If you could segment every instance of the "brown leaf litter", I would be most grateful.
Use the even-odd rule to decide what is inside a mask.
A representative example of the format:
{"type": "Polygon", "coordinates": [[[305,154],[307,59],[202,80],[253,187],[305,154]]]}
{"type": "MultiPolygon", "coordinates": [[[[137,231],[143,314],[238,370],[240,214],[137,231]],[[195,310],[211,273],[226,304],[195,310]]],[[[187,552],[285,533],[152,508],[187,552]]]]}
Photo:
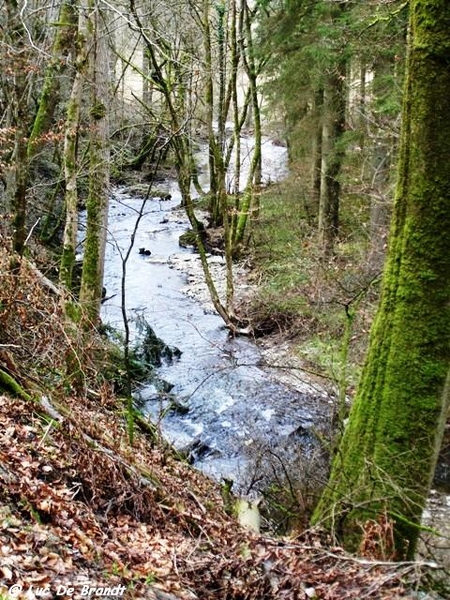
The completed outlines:
{"type": "Polygon", "coordinates": [[[349,556],[319,532],[307,532],[298,537],[278,539],[245,531],[225,510],[219,486],[188,465],[154,437],[137,430],[133,446],[129,444],[121,401],[115,397],[107,383],[98,383],[98,372],[105,369],[101,338],[91,335],[88,343],[76,328],[68,326],[60,306],[60,299],[47,290],[34,270],[24,262],[19,273],[8,270],[8,252],[0,250],[2,281],[0,304],[0,365],[34,400],[0,396],[0,599],[14,597],[20,599],[81,598],[103,596],[131,599],[172,600],[301,600],[309,598],[328,600],[356,599],[391,600],[414,597],[407,591],[419,581],[424,564],[373,562],[349,556]],[[68,361],[82,372],[82,393],[66,373],[68,361]]]}

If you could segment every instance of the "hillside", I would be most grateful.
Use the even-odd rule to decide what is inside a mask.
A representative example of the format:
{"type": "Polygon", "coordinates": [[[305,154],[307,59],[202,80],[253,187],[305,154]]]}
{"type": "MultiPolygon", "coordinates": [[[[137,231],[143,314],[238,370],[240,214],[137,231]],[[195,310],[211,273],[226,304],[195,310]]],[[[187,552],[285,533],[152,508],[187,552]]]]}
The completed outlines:
{"type": "MultiPolygon", "coordinates": [[[[97,596],[167,600],[184,599],[295,599],[308,598],[339,599],[372,598],[376,600],[419,597],[411,591],[430,567],[410,563],[394,564],[350,557],[315,530],[287,539],[276,539],[243,530],[225,508],[220,487],[190,467],[159,439],[153,427],[142,418],[136,421],[136,433],[132,446],[128,441],[123,402],[103,375],[111,371],[107,345],[100,337],[83,335],[64,321],[57,292],[27,260],[11,271],[9,253],[2,251],[0,261],[2,278],[0,359],[3,394],[0,399],[1,430],[0,437],[0,493],[1,503],[0,554],[1,598],[77,598],[97,596]]],[[[376,531],[365,547],[376,556],[376,531]]]]}

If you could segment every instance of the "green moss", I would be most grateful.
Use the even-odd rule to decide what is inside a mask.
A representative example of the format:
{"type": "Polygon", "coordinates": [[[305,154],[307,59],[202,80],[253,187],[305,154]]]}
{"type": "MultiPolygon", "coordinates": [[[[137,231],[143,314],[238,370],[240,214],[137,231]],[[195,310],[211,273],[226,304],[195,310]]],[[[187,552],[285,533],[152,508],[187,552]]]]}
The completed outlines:
{"type": "Polygon", "coordinates": [[[448,237],[450,233],[450,208],[448,202],[450,167],[447,158],[450,148],[450,124],[446,117],[450,110],[450,84],[447,68],[434,62],[433,53],[417,50],[418,38],[430,48],[445,35],[448,50],[450,45],[446,23],[450,23],[450,7],[441,9],[440,20],[417,21],[418,14],[432,15],[436,9],[432,2],[412,2],[412,24],[420,30],[417,36],[413,31],[406,90],[398,182],[387,264],[383,279],[383,294],[372,330],[369,351],[348,426],[334,461],[329,484],[315,512],[314,519],[336,530],[348,544],[355,547],[361,539],[361,526],[367,518],[376,519],[383,514],[393,523],[395,541],[393,551],[396,557],[413,557],[420,527],[420,521],[431,479],[448,407],[447,375],[450,364],[450,258],[448,251],[448,237]]]}
{"type": "Polygon", "coordinates": [[[26,400],[31,400],[31,397],[16,380],[7,373],[0,368],[0,388],[16,396],[26,400]]]}
{"type": "Polygon", "coordinates": [[[75,323],[79,323],[81,320],[82,313],[80,305],[74,302],[66,302],[65,305],[65,311],[67,316],[71,321],[75,323]]]}
{"type": "Polygon", "coordinates": [[[60,280],[65,286],[68,290],[72,290],[72,274],[75,261],[75,250],[72,246],[68,246],[63,248],[61,259],[60,268],[60,280]]]}
{"type": "Polygon", "coordinates": [[[99,120],[103,119],[106,115],[106,108],[104,104],[99,102],[97,102],[90,110],[90,114],[93,119],[95,120],[99,120]]]}

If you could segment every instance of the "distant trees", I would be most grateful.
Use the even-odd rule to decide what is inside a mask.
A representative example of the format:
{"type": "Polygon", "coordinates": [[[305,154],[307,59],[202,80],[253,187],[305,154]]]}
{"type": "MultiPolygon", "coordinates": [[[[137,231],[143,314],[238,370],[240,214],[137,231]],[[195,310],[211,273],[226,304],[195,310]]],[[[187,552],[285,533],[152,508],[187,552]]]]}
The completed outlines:
{"type": "Polygon", "coordinates": [[[106,139],[110,137],[120,158],[113,167],[137,169],[155,158],[154,149],[163,148],[176,168],[183,200],[200,249],[206,277],[216,308],[230,327],[240,329],[234,306],[233,261],[245,252],[253,220],[258,218],[261,170],[262,109],[262,89],[273,95],[272,114],[282,115],[291,156],[301,166],[304,203],[317,230],[317,240],[324,259],[332,255],[341,229],[340,206],[350,163],[360,161],[363,193],[370,197],[372,238],[384,242],[377,232],[387,219],[385,202],[375,187],[386,187],[391,153],[395,150],[395,133],[380,134],[380,128],[391,132],[397,106],[388,91],[402,76],[401,50],[393,55],[395,43],[386,51],[388,31],[396,42],[402,25],[392,26],[394,19],[403,24],[402,2],[358,4],[321,1],[282,2],[237,0],[191,0],[187,2],[130,0],[125,3],[88,0],[64,1],[32,11],[29,4],[21,11],[14,0],[8,0],[2,33],[5,38],[3,65],[13,65],[3,69],[0,95],[10,151],[3,153],[7,166],[4,178],[16,250],[20,252],[31,226],[40,218],[36,231],[47,240],[57,241],[63,230],[59,279],[70,292],[76,247],[80,196],[89,212],[81,296],[86,304],[99,306],[101,295],[101,255],[105,237],[108,175],[101,165],[109,163],[106,139]],[[208,199],[210,225],[222,227],[227,268],[227,298],[220,299],[208,270],[205,248],[205,231],[196,214],[191,188],[208,199]],[[90,96],[88,91],[110,84],[99,79],[116,60],[116,103],[90,96]],[[201,189],[195,155],[200,139],[209,146],[209,189],[201,189]],[[245,127],[251,128],[255,141],[246,174],[241,168],[241,135],[245,127]],[[41,172],[47,175],[45,200],[40,190],[37,202],[29,202],[41,172]],[[142,82],[142,94],[124,89],[123,72],[142,82]],[[89,64],[104,42],[109,48],[103,52],[103,71],[93,71],[89,64]],[[89,23],[99,13],[106,15],[98,41],[89,23]],[[143,116],[118,122],[110,129],[105,122],[129,111],[143,116]],[[93,238],[94,214],[97,204],[103,217],[93,238]],[[372,40],[382,49],[375,58],[367,50],[372,40]],[[137,153],[130,146],[139,139],[143,142],[137,153]]]}
{"type": "Polygon", "coordinates": [[[193,0],[182,6],[169,2],[144,4],[131,0],[130,5],[135,30],[142,36],[149,67],[148,73],[140,69],[141,76],[153,87],[151,112],[158,111],[173,153],[183,203],[195,234],[205,276],[215,308],[229,326],[236,329],[233,301],[233,285],[232,262],[244,245],[246,231],[254,205],[253,184],[260,180],[261,151],[261,125],[257,79],[260,73],[261,61],[254,55],[252,26],[258,10],[249,8],[246,0],[214,3],[209,0],[193,0]],[[219,298],[206,259],[204,226],[197,219],[191,194],[191,184],[203,195],[198,182],[194,151],[196,134],[206,132],[208,142],[209,164],[209,190],[205,190],[208,198],[210,221],[213,226],[223,226],[225,251],[227,266],[227,291],[225,303],[219,298]],[[251,106],[253,115],[256,142],[244,193],[241,198],[240,136],[251,106]],[[238,71],[247,73],[248,89],[243,91],[239,83],[238,71]],[[230,134],[229,121],[233,126],[230,134]]]}
{"type": "Polygon", "coordinates": [[[184,5],[171,1],[143,4],[136,0],[130,0],[128,13],[116,2],[106,3],[89,0],[65,1],[33,11],[27,4],[22,10],[14,0],[7,0],[4,24],[3,65],[7,66],[2,75],[1,101],[5,108],[3,135],[8,137],[10,149],[3,152],[6,167],[4,181],[6,189],[4,209],[11,210],[14,247],[21,254],[33,215],[39,216],[36,232],[49,240],[64,225],[59,280],[70,292],[77,240],[79,193],[89,178],[86,204],[88,211],[87,230],[80,297],[86,306],[96,305],[98,311],[101,294],[102,250],[106,233],[108,181],[108,101],[98,94],[111,86],[104,76],[112,62],[109,52],[113,51],[130,72],[138,73],[144,81],[142,98],[135,96],[135,102],[152,122],[151,128],[161,140],[154,146],[151,134],[145,138],[142,150],[132,161],[133,168],[140,168],[156,147],[171,147],[184,204],[193,228],[197,232],[199,247],[204,244],[204,232],[194,212],[191,195],[192,183],[201,194],[194,154],[197,135],[207,133],[210,157],[210,188],[208,192],[212,225],[224,225],[229,282],[226,305],[221,306],[204,258],[205,274],[218,310],[230,324],[233,319],[232,260],[243,246],[247,224],[253,211],[253,184],[260,180],[261,150],[261,130],[257,81],[261,65],[254,52],[252,26],[258,12],[244,0],[214,3],[209,0],[192,0],[184,5]],[[244,197],[240,197],[240,134],[251,110],[254,119],[256,146],[244,197]],[[28,212],[32,163],[37,173],[51,169],[55,184],[45,197],[39,192],[39,202],[28,212]],[[108,29],[107,22],[112,14],[121,28],[129,27],[140,59],[138,64],[132,52],[117,45],[113,29],[108,29]],[[246,72],[248,91],[240,90],[239,75],[246,72]],[[105,17],[101,32],[95,20],[100,13],[105,17]],[[101,53],[101,68],[94,69],[91,64],[101,53]],[[49,22],[52,26],[49,35],[43,34],[49,22]],[[88,102],[87,90],[95,90],[88,102]],[[99,223],[97,209],[104,215],[99,223]]]}
{"type": "MultiPolygon", "coordinates": [[[[322,0],[291,2],[232,0],[191,0],[187,2],[130,0],[126,3],[80,0],[65,0],[33,12],[28,7],[18,12],[16,0],[8,0],[5,32],[15,37],[10,46],[23,45],[23,52],[9,53],[6,59],[25,61],[27,66],[13,78],[3,74],[3,104],[8,104],[9,136],[14,129],[15,147],[8,155],[8,192],[13,213],[16,250],[24,243],[31,218],[27,211],[30,165],[38,167],[41,157],[54,176],[47,205],[33,205],[33,212],[43,212],[40,230],[45,239],[51,239],[65,221],[60,279],[70,290],[75,252],[80,188],[86,192],[88,164],[97,149],[108,163],[107,150],[93,135],[107,136],[106,116],[113,118],[130,106],[143,116],[138,128],[136,120],[117,124],[112,135],[143,140],[139,152],[129,151],[126,141],[120,145],[121,167],[141,169],[156,147],[171,150],[184,202],[200,248],[206,235],[198,221],[191,196],[192,185],[198,194],[207,194],[211,226],[222,226],[228,277],[227,299],[220,302],[204,259],[205,274],[218,310],[229,324],[235,321],[233,301],[233,261],[245,251],[253,219],[258,218],[261,175],[261,118],[263,89],[272,95],[271,114],[282,115],[291,156],[302,171],[303,201],[317,229],[317,240],[324,259],[332,256],[341,229],[340,206],[348,175],[348,165],[360,161],[362,195],[370,196],[373,239],[384,241],[376,232],[387,219],[384,197],[374,188],[387,186],[390,158],[395,148],[395,117],[399,109],[389,92],[402,78],[401,44],[404,2],[342,3],[322,0]],[[100,47],[88,27],[86,41],[76,23],[100,12],[115,25],[103,28],[99,40],[108,44],[110,54],[103,66],[122,63],[116,72],[116,109],[99,118],[102,100],[90,109],[87,92],[100,73],[88,72],[87,63],[100,47]],[[196,157],[199,139],[207,140],[209,155],[209,189],[200,189],[196,157]],[[245,127],[251,127],[255,141],[245,178],[241,166],[241,134],[245,127]],[[119,94],[125,70],[142,81],[142,94],[128,90],[126,99],[119,94]],[[122,47],[117,32],[128,28],[128,47],[122,47]],[[367,49],[373,43],[378,51],[375,58],[367,49]]],[[[95,182],[106,191],[108,178],[97,163],[95,182]]],[[[86,299],[89,266],[86,261],[82,296],[86,299]]],[[[100,285],[96,285],[95,302],[98,308],[100,285]]],[[[105,206],[106,198],[96,197],[105,206]]]]}
{"type": "MultiPolygon", "coordinates": [[[[406,23],[406,3],[399,1],[386,3],[373,0],[362,3],[332,2],[321,0],[279,3],[266,0],[259,30],[259,45],[269,58],[265,85],[272,108],[283,120],[292,166],[299,174],[304,207],[300,207],[317,227],[317,245],[323,258],[327,259],[334,254],[336,242],[342,239],[341,214],[342,197],[350,190],[355,198],[365,196],[368,208],[373,205],[373,232],[377,230],[377,220],[386,222],[385,193],[389,182],[381,174],[386,174],[398,129],[399,101],[403,70],[406,23]],[[356,164],[360,165],[359,179],[349,181],[348,173],[356,164]]],[[[383,242],[378,232],[374,237],[383,242]]]]}
{"type": "Polygon", "coordinates": [[[315,520],[333,531],[354,549],[378,527],[379,534],[372,541],[387,558],[413,557],[420,530],[420,521],[429,489],[449,407],[450,338],[450,254],[447,249],[450,232],[450,162],[450,72],[448,66],[450,51],[450,4],[441,0],[413,0],[410,4],[410,31],[398,178],[387,263],[384,271],[382,297],[371,332],[370,345],[359,387],[342,440],[334,460],[330,480],[316,509],[315,520]],[[388,534],[392,529],[394,534],[391,542],[388,534]]]}

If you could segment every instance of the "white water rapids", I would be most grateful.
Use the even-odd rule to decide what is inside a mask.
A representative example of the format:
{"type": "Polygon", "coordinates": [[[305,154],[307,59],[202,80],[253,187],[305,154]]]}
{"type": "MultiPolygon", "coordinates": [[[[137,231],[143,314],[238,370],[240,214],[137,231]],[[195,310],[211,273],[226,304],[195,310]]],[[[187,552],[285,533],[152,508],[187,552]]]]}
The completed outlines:
{"type": "MultiPolygon", "coordinates": [[[[160,424],[162,433],[175,447],[187,449],[194,464],[213,477],[233,479],[240,491],[247,492],[267,484],[272,462],[293,462],[299,454],[307,455],[312,452],[316,442],[310,428],[324,415],[323,400],[319,394],[298,392],[276,381],[265,369],[260,367],[260,353],[257,345],[247,339],[230,337],[219,316],[207,312],[199,303],[185,294],[186,274],[174,268],[173,255],[184,254],[188,263],[192,253],[179,247],[178,238],[188,227],[187,218],[179,211],[173,217],[173,210],[182,200],[175,181],[167,181],[166,185],[173,198],[167,203],[154,199],[148,200],[127,267],[126,291],[127,297],[126,309],[131,321],[139,314],[143,315],[159,337],[182,352],[181,358],[158,369],[158,375],[174,386],[171,392],[186,409],[184,413],[167,410],[171,402],[150,383],[139,390],[139,395],[152,419],[160,424]],[[148,258],[137,253],[140,247],[149,248],[152,254],[148,258]]],[[[125,189],[113,191],[110,205],[109,232],[104,283],[108,296],[117,294],[103,305],[102,320],[119,329],[123,329],[120,305],[121,261],[119,249],[123,252],[128,248],[142,199],[129,196],[125,189]]],[[[263,149],[263,178],[274,182],[286,173],[286,149],[266,140],[263,149]]]]}

